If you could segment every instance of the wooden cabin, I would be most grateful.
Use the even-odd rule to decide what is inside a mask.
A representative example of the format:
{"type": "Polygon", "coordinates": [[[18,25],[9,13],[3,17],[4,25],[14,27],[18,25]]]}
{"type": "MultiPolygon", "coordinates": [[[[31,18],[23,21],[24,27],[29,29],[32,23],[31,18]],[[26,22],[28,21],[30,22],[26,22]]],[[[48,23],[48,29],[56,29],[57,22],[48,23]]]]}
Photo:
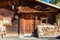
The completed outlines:
{"type": "Polygon", "coordinates": [[[25,4],[26,3],[21,3],[21,6],[18,7],[19,19],[20,23],[19,26],[20,32],[20,36],[37,36],[38,34],[37,33],[37,29],[38,25],[49,25],[47,24],[51,25],[55,25],[59,27],[60,27],[60,16],[59,18],[60,14],[59,10],[60,12],[60,7],[58,7],[49,3],[47,3],[40,1],[36,1],[32,2],[28,2],[25,4]],[[58,17],[58,15],[59,15],[59,16],[58,17]]]}
{"type": "MultiPolygon", "coordinates": [[[[16,10],[15,11],[9,10],[5,8],[0,8],[0,22],[2,27],[3,26],[3,28],[5,27],[6,30],[5,30],[6,32],[5,33],[6,33],[5,37],[12,37],[12,36],[36,36],[37,37],[38,34],[37,34],[37,27],[38,27],[38,25],[46,25],[49,24],[49,25],[57,25],[58,27],[60,27],[60,7],[57,7],[57,6],[48,3],[45,3],[46,2],[34,1],[32,2],[32,1],[28,1],[28,2],[27,1],[22,1],[20,2],[20,6],[18,7],[18,12],[17,13],[15,12],[16,10]],[[17,14],[18,13],[18,14],[17,14]],[[17,14],[17,15],[16,14],[17,14]]],[[[1,27],[0,28],[1,28],[1,27]]]]}

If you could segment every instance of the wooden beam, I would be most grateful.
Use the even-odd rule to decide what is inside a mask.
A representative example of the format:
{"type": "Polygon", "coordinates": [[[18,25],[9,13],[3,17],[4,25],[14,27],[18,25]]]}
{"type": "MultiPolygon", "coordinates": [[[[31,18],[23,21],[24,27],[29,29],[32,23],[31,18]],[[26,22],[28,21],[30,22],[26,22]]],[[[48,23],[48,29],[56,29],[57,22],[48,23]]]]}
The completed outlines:
{"type": "Polygon", "coordinates": [[[17,12],[20,13],[40,13],[51,12],[57,12],[55,11],[23,11],[21,12],[17,12]]]}

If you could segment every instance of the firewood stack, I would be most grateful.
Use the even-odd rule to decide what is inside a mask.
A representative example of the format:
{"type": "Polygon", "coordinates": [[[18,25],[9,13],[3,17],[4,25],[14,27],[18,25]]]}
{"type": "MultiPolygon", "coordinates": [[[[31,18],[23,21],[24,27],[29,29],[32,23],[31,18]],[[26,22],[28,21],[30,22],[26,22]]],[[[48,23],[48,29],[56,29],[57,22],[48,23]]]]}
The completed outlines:
{"type": "Polygon", "coordinates": [[[56,28],[48,27],[38,27],[38,37],[52,37],[56,37],[60,35],[60,27],[54,27],[56,28]],[[43,36],[41,36],[41,35],[42,35],[43,36]]]}
{"type": "Polygon", "coordinates": [[[38,26],[37,31],[38,37],[42,37],[43,35],[43,33],[42,26],[38,26]]]}
{"type": "Polygon", "coordinates": [[[43,28],[43,32],[44,36],[52,36],[50,37],[58,36],[59,32],[60,34],[60,29],[58,28],[43,28]]]}

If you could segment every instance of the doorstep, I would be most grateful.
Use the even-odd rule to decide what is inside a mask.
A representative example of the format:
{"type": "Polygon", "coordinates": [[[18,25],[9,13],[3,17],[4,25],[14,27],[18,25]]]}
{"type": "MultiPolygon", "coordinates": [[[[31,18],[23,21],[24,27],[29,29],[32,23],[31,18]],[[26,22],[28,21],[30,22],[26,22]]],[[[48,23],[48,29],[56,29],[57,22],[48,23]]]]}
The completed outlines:
{"type": "Polygon", "coordinates": [[[42,38],[32,37],[24,37],[19,39],[26,40],[42,40],[42,38]]]}
{"type": "Polygon", "coordinates": [[[31,36],[25,36],[21,34],[18,36],[21,40],[42,40],[42,38],[39,38],[31,36]]]}

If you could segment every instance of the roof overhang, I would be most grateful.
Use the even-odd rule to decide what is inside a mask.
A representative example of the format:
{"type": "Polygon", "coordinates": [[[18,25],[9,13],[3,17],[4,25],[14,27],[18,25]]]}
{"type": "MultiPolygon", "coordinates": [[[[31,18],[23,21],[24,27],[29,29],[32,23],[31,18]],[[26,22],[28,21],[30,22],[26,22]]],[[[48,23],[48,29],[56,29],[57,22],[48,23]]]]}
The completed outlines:
{"type": "Polygon", "coordinates": [[[45,2],[38,0],[34,0],[40,2],[47,5],[51,6],[55,8],[60,9],[60,7],[57,6],[50,3],[45,2]]]}
{"type": "Polygon", "coordinates": [[[18,9],[18,13],[37,13],[48,12],[57,12],[55,11],[43,11],[41,10],[39,11],[35,9],[31,8],[27,6],[19,6],[18,9]]]}

